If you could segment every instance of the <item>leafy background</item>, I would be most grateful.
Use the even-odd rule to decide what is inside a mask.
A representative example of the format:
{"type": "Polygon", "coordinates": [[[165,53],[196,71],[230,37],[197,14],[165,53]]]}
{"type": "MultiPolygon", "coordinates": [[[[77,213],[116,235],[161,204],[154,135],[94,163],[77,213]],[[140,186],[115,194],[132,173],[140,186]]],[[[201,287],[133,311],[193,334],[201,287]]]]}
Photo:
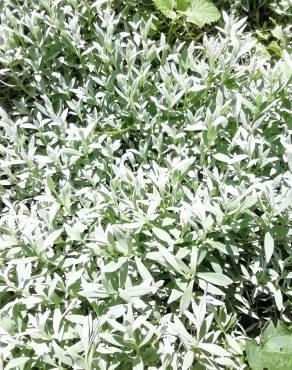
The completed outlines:
{"type": "Polygon", "coordinates": [[[0,360],[2,368],[7,369],[248,369],[245,349],[248,338],[257,338],[268,321],[279,318],[289,326],[291,322],[291,233],[292,176],[291,111],[291,2],[253,1],[219,1],[215,4],[220,11],[221,19],[201,29],[183,19],[177,22],[165,18],[152,1],[0,0],[0,190],[1,194],[0,243],[0,360]]]}

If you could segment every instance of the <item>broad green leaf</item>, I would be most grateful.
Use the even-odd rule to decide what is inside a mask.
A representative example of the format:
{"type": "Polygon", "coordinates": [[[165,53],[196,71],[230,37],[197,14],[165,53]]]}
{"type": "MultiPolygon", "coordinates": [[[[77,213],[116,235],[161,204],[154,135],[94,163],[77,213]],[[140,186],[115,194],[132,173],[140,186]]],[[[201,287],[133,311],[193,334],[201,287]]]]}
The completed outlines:
{"type": "Polygon", "coordinates": [[[292,352],[276,352],[272,351],[262,350],[261,356],[262,360],[263,368],[270,370],[275,370],[273,369],[282,370],[292,369],[292,352]]]}
{"type": "Polygon", "coordinates": [[[263,365],[261,355],[261,349],[257,344],[255,340],[248,340],[246,346],[246,350],[248,362],[252,370],[263,370],[263,365]]]}
{"type": "Polygon", "coordinates": [[[220,18],[220,14],[218,10],[214,4],[211,1],[207,0],[192,0],[189,7],[188,8],[184,13],[186,17],[187,22],[189,22],[195,24],[199,27],[203,27],[206,23],[208,24],[216,21],[220,18]]]}
{"type": "Polygon", "coordinates": [[[162,14],[171,19],[174,19],[176,16],[176,12],[175,14],[174,7],[175,3],[174,0],[153,0],[153,1],[156,6],[161,12],[162,14]]]}
{"type": "Polygon", "coordinates": [[[291,352],[291,357],[292,355],[292,334],[288,335],[284,335],[271,338],[271,339],[264,344],[263,348],[265,351],[278,352],[291,352]]]}
{"type": "Polygon", "coordinates": [[[256,370],[261,370],[266,367],[268,370],[277,369],[282,370],[289,369],[292,365],[292,333],[281,323],[279,321],[276,328],[272,322],[270,322],[265,329],[261,337],[261,345],[257,345],[254,340],[247,342],[247,355],[250,367],[256,370]]]}
{"type": "Polygon", "coordinates": [[[178,12],[183,12],[187,9],[189,5],[191,0],[176,0],[176,8],[178,12]]]}
{"type": "Polygon", "coordinates": [[[279,321],[278,321],[276,327],[272,321],[271,320],[265,328],[261,336],[261,342],[263,345],[272,339],[277,337],[289,335],[292,335],[292,333],[284,324],[279,321]]]}

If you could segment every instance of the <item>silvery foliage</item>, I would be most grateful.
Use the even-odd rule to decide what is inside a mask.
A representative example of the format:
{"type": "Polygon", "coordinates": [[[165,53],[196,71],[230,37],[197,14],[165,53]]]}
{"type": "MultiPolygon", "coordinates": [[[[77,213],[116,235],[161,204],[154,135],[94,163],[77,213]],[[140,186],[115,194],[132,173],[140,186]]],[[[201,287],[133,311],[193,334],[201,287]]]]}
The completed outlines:
{"type": "Polygon", "coordinates": [[[154,17],[142,18],[115,10],[108,1],[19,1],[1,0],[0,44],[1,82],[3,91],[0,114],[0,180],[1,202],[0,235],[1,268],[0,277],[0,360],[4,369],[211,369],[246,369],[245,340],[254,330],[276,315],[291,324],[291,210],[292,196],[291,85],[292,58],[286,50],[277,61],[245,29],[245,19],[235,19],[224,13],[224,21],[215,36],[205,36],[202,44],[176,42],[172,47],[167,43],[165,34],[150,36],[154,17]]]}

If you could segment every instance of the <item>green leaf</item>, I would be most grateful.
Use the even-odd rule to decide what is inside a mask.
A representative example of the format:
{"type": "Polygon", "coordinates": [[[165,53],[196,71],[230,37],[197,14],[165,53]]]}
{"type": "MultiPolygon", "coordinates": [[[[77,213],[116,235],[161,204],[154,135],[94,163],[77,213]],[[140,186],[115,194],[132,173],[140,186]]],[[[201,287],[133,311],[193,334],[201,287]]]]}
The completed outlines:
{"type": "Polygon", "coordinates": [[[188,0],[177,0],[176,3],[176,7],[178,12],[184,12],[188,8],[190,1],[188,0]]]}
{"type": "Polygon", "coordinates": [[[261,343],[264,344],[271,340],[271,339],[276,337],[288,335],[292,335],[292,333],[284,324],[279,321],[278,322],[276,326],[274,324],[271,320],[265,328],[261,336],[261,343]]]}
{"type": "Polygon", "coordinates": [[[211,126],[213,127],[210,127],[207,133],[207,137],[208,141],[214,141],[216,139],[217,135],[217,131],[215,126],[211,126]]]}
{"type": "Polygon", "coordinates": [[[292,369],[292,352],[288,352],[284,353],[271,351],[262,350],[261,355],[263,367],[264,369],[273,370],[285,370],[292,369]]]}
{"type": "Polygon", "coordinates": [[[258,346],[254,340],[248,341],[246,349],[249,365],[254,370],[261,370],[264,368],[271,370],[275,369],[280,370],[284,370],[292,368],[292,334],[286,326],[279,322],[276,328],[271,321],[265,329],[261,337],[261,342],[264,345],[258,346]]]}
{"type": "Polygon", "coordinates": [[[289,335],[284,335],[271,338],[263,347],[263,349],[266,351],[279,352],[291,352],[291,356],[292,354],[292,336],[291,334],[289,335]]]}
{"type": "Polygon", "coordinates": [[[53,194],[57,195],[57,193],[56,189],[55,184],[51,176],[49,174],[47,177],[47,184],[49,189],[53,194]]]}
{"type": "Polygon", "coordinates": [[[280,57],[282,56],[282,49],[280,45],[275,41],[273,41],[269,44],[268,49],[272,51],[280,57]]]}
{"type": "Polygon", "coordinates": [[[273,369],[284,370],[292,368],[292,335],[290,334],[288,335],[283,335],[276,337],[271,338],[263,347],[262,354],[261,354],[264,367],[269,369],[273,369]]]}
{"type": "Polygon", "coordinates": [[[189,7],[184,13],[186,17],[187,22],[189,22],[195,24],[199,27],[203,27],[206,23],[207,24],[217,21],[220,17],[220,14],[218,10],[214,4],[208,0],[192,0],[192,1],[189,7]]]}
{"type": "Polygon", "coordinates": [[[263,366],[261,356],[261,349],[257,344],[255,340],[248,340],[246,346],[246,350],[248,362],[252,370],[262,370],[263,368],[263,366]]]}
{"type": "Polygon", "coordinates": [[[162,14],[171,19],[174,19],[176,16],[176,14],[174,10],[174,1],[172,0],[153,0],[153,1],[156,6],[161,12],[162,14]]]}

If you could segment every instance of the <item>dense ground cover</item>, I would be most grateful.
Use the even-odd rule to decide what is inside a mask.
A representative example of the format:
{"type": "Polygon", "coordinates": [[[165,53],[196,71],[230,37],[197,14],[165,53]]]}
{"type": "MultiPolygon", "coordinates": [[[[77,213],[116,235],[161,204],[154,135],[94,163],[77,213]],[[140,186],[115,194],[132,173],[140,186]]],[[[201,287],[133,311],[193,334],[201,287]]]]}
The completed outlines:
{"type": "Polygon", "coordinates": [[[218,21],[201,28],[184,21],[172,22],[157,9],[152,1],[0,0],[0,362],[3,369],[150,369],[248,369],[246,346],[248,339],[257,339],[268,322],[279,319],[288,327],[292,324],[292,265],[291,250],[292,226],[291,207],[292,202],[291,83],[292,65],[291,46],[291,1],[214,1],[222,16],[218,21]]]}

